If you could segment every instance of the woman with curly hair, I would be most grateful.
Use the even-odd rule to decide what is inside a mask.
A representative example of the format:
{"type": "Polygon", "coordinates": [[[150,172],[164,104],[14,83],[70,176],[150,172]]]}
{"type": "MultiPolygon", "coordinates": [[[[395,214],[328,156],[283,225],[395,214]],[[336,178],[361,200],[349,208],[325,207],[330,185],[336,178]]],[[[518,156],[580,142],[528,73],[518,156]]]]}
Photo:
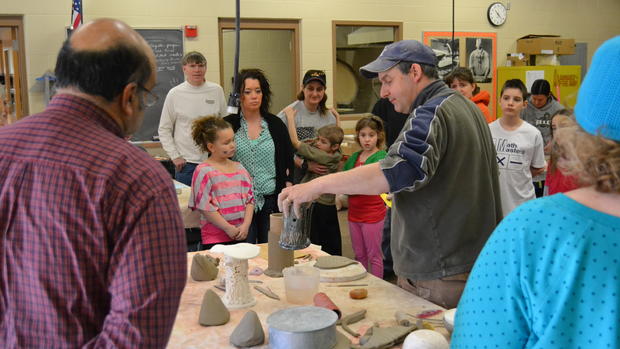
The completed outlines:
{"type": "Polygon", "coordinates": [[[620,159],[620,85],[616,84],[620,76],[620,58],[620,36],[604,43],[594,55],[590,69],[579,92],[575,113],[578,125],[559,129],[556,135],[559,152],[558,164],[567,174],[579,179],[582,188],[527,202],[515,210],[501,222],[486,244],[476,262],[458,307],[451,348],[498,347],[505,348],[620,348],[620,159]]]}
{"type": "Polygon", "coordinates": [[[240,162],[248,171],[252,177],[253,189],[255,201],[255,211],[246,241],[250,243],[262,243],[267,242],[269,227],[269,215],[278,211],[277,202],[277,196],[286,185],[292,184],[293,162],[293,148],[285,124],[276,116],[269,112],[271,93],[269,82],[263,72],[258,69],[245,69],[240,72],[235,85],[235,91],[240,95],[240,106],[239,113],[229,115],[223,118],[232,125],[234,133],[234,140],[237,146],[236,152],[232,160],[240,162]]]}

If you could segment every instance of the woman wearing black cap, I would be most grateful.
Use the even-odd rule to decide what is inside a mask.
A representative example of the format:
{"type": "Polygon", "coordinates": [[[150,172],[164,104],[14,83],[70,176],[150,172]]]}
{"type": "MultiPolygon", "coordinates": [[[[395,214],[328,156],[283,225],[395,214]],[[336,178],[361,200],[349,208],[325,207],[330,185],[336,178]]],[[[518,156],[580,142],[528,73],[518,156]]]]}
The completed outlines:
{"type": "MultiPolygon", "coordinates": [[[[546,146],[551,139],[551,117],[557,112],[565,108],[556,99],[551,90],[549,82],[543,79],[539,79],[534,81],[530,90],[530,96],[526,107],[521,114],[522,119],[535,127],[541,132],[543,139],[543,144],[546,146]]],[[[543,193],[545,173],[533,178],[533,184],[535,188],[536,197],[541,197],[543,193]]]]}
{"type": "MultiPolygon", "coordinates": [[[[339,125],[339,114],[332,108],[327,108],[326,104],[327,98],[326,91],[326,76],[324,71],[320,70],[308,70],[303,77],[302,88],[297,96],[297,100],[292,103],[282,110],[278,115],[286,125],[287,124],[286,111],[297,113],[295,115],[297,134],[300,141],[316,137],[316,130],[324,126],[334,124],[339,125]]],[[[295,183],[298,183],[303,176],[303,169],[309,168],[313,172],[320,174],[327,174],[327,167],[311,162],[307,163],[299,157],[295,157],[295,183]]]]}

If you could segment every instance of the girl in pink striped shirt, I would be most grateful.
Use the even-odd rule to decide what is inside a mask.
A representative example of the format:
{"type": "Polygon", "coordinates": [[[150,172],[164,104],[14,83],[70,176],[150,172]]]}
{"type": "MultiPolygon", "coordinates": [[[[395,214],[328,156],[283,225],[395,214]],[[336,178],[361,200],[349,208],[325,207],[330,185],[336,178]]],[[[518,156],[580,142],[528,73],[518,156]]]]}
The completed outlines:
{"type": "Polygon", "coordinates": [[[254,210],[254,201],[251,178],[249,172],[239,163],[229,159],[235,154],[234,132],[231,125],[220,117],[214,116],[208,116],[197,119],[192,126],[192,137],[200,149],[209,153],[209,158],[196,167],[192,180],[192,188],[189,203],[189,208],[198,209],[201,213],[201,235],[203,248],[209,248],[218,243],[235,243],[246,239],[254,210]]]}

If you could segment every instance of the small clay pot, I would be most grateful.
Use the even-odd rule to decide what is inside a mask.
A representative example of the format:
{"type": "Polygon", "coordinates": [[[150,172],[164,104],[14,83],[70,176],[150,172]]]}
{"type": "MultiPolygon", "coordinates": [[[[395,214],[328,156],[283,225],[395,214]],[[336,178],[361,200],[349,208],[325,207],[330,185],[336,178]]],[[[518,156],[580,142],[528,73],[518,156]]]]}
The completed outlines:
{"type": "Polygon", "coordinates": [[[363,299],[367,297],[368,293],[367,289],[363,288],[361,289],[354,289],[349,292],[350,297],[353,299],[363,299]]]}

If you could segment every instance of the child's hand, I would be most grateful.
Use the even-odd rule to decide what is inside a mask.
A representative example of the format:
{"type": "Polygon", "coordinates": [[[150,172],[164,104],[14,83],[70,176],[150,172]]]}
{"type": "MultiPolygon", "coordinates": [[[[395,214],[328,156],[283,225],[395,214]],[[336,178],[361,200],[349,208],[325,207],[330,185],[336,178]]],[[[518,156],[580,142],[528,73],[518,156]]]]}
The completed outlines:
{"type": "Polygon", "coordinates": [[[327,166],[319,164],[319,163],[312,161],[307,161],[309,171],[315,173],[319,175],[324,175],[328,173],[328,170],[327,166]]]}
{"type": "Polygon", "coordinates": [[[244,223],[239,226],[239,233],[235,239],[240,241],[246,239],[248,234],[250,225],[249,223],[247,224],[244,223]]]}
{"type": "Polygon", "coordinates": [[[284,112],[285,114],[289,123],[293,120],[293,122],[297,113],[297,110],[290,106],[286,108],[285,107],[284,112]]]}
{"type": "Polygon", "coordinates": [[[237,237],[239,235],[240,231],[241,230],[237,227],[233,225],[229,225],[229,227],[228,227],[224,230],[226,233],[231,239],[238,240],[237,237]]]}
{"type": "Polygon", "coordinates": [[[340,115],[336,110],[336,109],[332,107],[333,108],[329,108],[329,110],[334,116],[336,120],[336,125],[340,127],[341,126],[340,119],[340,115]]]}

